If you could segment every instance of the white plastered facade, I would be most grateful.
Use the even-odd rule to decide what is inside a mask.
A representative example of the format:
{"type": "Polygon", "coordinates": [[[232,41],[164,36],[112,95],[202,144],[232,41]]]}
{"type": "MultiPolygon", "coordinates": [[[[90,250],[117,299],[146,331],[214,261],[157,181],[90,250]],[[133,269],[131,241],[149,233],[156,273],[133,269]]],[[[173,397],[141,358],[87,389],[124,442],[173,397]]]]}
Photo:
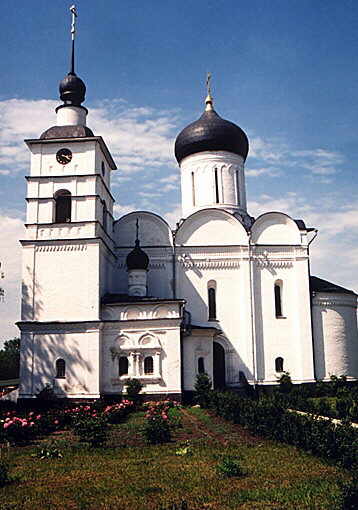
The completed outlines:
{"type": "MultiPolygon", "coordinates": [[[[174,232],[159,215],[143,211],[133,212],[114,222],[110,178],[115,166],[102,138],[90,137],[27,141],[31,154],[31,170],[27,180],[27,237],[23,242],[23,275],[21,333],[21,375],[20,398],[33,398],[45,384],[50,383],[59,395],[70,398],[97,398],[102,395],[119,395],[129,377],[140,378],[147,395],[180,397],[183,391],[192,391],[199,371],[204,369],[218,386],[239,387],[244,379],[253,384],[271,385],[276,383],[283,370],[289,372],[294,383],[306,383],[327,378],[332,374],[357,378],[358,350],[355,294],[312,295],[310,289],[308,232],[305,225],[280,212],[269,212],[254,220],[247,213],[243,157],[224,151],[208,151],[185,157],[181,164],[183,218],[174,232]],[[149,257],[148,270],[127,274],[126,257],[133,248],[138,219],[140,245],[149,257]],[[64,189],[71,194],[71,219],[64,223],[55,222],[56,193],[64,189]],[[71,150],[73,157],[65,166],[57,162],[56,153],[63,148],[71,150]],[[66,376],[57,377],[56,366],[58,359],[66,363],[66,376]],[[215,299],[215,312],[210,309],[209,289],[215,299]],[[275,295],[275,286],[279,288],[280,300],[279,314],[275,295]],[[122,373],[119,367],[122,358],[126,359],[122,373]],[[145,369],[146,358],[150,358],[149,371],[145,369]],[[141,289],[129,291],[137,283],[141,289]]],[[[70,123],[83,117],[83,110],[70,109],[67,114],[70,123]]],[[[60,115],[66,118],[66,108],[60,108],[60,115]]]]}

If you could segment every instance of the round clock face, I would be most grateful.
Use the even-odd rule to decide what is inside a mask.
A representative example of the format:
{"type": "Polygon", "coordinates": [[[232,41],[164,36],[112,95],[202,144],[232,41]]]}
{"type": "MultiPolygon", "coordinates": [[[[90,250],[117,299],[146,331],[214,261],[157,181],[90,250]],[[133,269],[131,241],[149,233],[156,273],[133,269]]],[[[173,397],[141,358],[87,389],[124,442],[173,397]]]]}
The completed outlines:
{"type": "Polygon", "coordinates": [[[67,164],[71,161],[72,157],[72,153],[69,149],[65,148],[63,148],[59,150],[56,155],[56,158],[59,163],[63,165],[67,164]]]}

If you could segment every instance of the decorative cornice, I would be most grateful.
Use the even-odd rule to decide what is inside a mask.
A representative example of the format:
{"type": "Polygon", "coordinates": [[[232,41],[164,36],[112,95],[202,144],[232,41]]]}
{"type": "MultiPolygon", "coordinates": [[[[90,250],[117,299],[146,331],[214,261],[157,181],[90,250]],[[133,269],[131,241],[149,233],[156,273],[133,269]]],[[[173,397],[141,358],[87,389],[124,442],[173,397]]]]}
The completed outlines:
{"type": "Polygon", "coordinates": [[[195,268],[200,269],[234,269],[240,267],[240,263],[239,259],[235,258],[220,258],[193,259],[187,256],[178,256],[177,261],[183,266],[184,270],[190,270],[195,268]]]}

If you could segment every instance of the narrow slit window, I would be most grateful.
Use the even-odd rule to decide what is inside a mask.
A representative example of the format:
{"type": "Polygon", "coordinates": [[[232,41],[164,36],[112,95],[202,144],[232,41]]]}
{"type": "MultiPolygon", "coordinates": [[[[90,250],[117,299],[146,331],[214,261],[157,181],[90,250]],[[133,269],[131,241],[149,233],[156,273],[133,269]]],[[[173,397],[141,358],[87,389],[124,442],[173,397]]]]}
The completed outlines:
{"type": "Polygon", "coordinates": [[[275,283],[274,289],[275,303],[275,313],[276,317],[282,317],[282,289],[280,284],[279,283],[275,283]]]}
{"type": "Polygon", "coordinates": [[[195,181],[194,172],[191,173],[192,189],[192,196],[193,206],[195,206],[196,199],[195,198],[195,181]]]}
{"type": "Polygon", "coordinates": [[[107,228],[107,210],[106,203],[104,200],[102,204],[103,216],[103,227],[105,231],[107,228]]]}
{"type": "Polygon", "coordinates": [[[209,288],[208,291],[208,300],[209,316],[209,320],[215,320],[216,318],[216,289],[214,288],[209,288]]]}
{"type": "Polygon", "coordinates": [[[118,363],[118,369],[119,376],[128,375],[128,358],[124,356],[123,356],[119,358],[118,363]]]}
{"type": "Polygon", "coordinates": [[[284,361],[282,357],[277,357],[275,360],[275,371],[280,373],[283,372],[283,363],[284,361]]]}
{"type": "Polygon", "coordinates": [[[205,373],[205,368],[204,359],[203,357],[199,357],[198,360],[198,373],[200,374],[205,373]]]}
{"type": "Polygon", "coordinates": [[[215,185],[215,199],[216,203],[219,203],[219,194],[218,177],[218,173],[216,167],[214,171],[215,185]]]}
{"type": "Polygon", "coordinates": [[[54,195],[55,201],[55,223],[64,223],[71,222],[71,193],[67,190],[60,190],[54,195]]]}
{"type": "Polygon", "coordinates": [[[153,374],[154,370],[153,356],[147,356],[144,360],[144,374],[147,375],[153,374]]]}
{"type": "Polygon", "coordinates": [[[65,378],[66,376],[66,365],[65,360],[61,359],[58,359],[56,362],[56,378],[65,378]]]}

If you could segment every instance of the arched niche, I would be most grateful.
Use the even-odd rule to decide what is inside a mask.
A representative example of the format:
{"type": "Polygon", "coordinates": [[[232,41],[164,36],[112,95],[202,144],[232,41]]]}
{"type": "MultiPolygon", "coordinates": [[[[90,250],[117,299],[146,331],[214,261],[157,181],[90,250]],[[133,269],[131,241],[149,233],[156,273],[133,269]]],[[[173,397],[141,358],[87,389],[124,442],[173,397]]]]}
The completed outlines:
{"type": "Polygon", "coordinates": [[[167,222],[162,218],[154,213],[143,211],[137,211],[125,215],[114,223],[114,234],[115,244],[118,246],[133,246],[134,244],[136,233],[136,221],[139,220],[139,234],[140,244],[142,247],[149,246],[173,246],[172,232],[167,222]]]}
{"type": "Polygon", "coordinates": [[[144,334],[139,338],[138,343],[139,348],[154,349],[160,349],[162,348],[159,338],[154,335],[148,332],[144,334]]]}
{"type": "Polygon", "coordinates": [[[199,246],[247,245],[248,241],[247,233],[239,220],[229,213],[219,209],[211,208],[198,211],[194,213],[185,220],[178,229],[175,239],[176,246],[199,246]]]}
{"type": "Polygon", "coordinates": [[[130,306],[132,307],[128,307],[125,311],[125,316],[126,320],[135,320],[139,318],[140,316],[140,310],[138,307],[130,306]]]}
{"type": "Polygon", "coordinates": [[[261,215],[257,218],[252,227],[252,242],[256,244],[276,245],[301,245],[301,239],[300,232],[294,220],[286,214],[279,212],[270,212],[261,215]]]}
{"type": "Polygon", "coordinates": [[[156,307],[153,312],[153,317],[156,318],[168,318],[170,315],[170,311],[168,307],[166,306],[161,305],[157,307],[156,307]]]}
{"type": "Polygon", "coordinates": [[[133,348],[133,341],[126,335],[120,335],[115,339],[115,343],[114,347],[119,350],[125,350],[133,348]]]}

